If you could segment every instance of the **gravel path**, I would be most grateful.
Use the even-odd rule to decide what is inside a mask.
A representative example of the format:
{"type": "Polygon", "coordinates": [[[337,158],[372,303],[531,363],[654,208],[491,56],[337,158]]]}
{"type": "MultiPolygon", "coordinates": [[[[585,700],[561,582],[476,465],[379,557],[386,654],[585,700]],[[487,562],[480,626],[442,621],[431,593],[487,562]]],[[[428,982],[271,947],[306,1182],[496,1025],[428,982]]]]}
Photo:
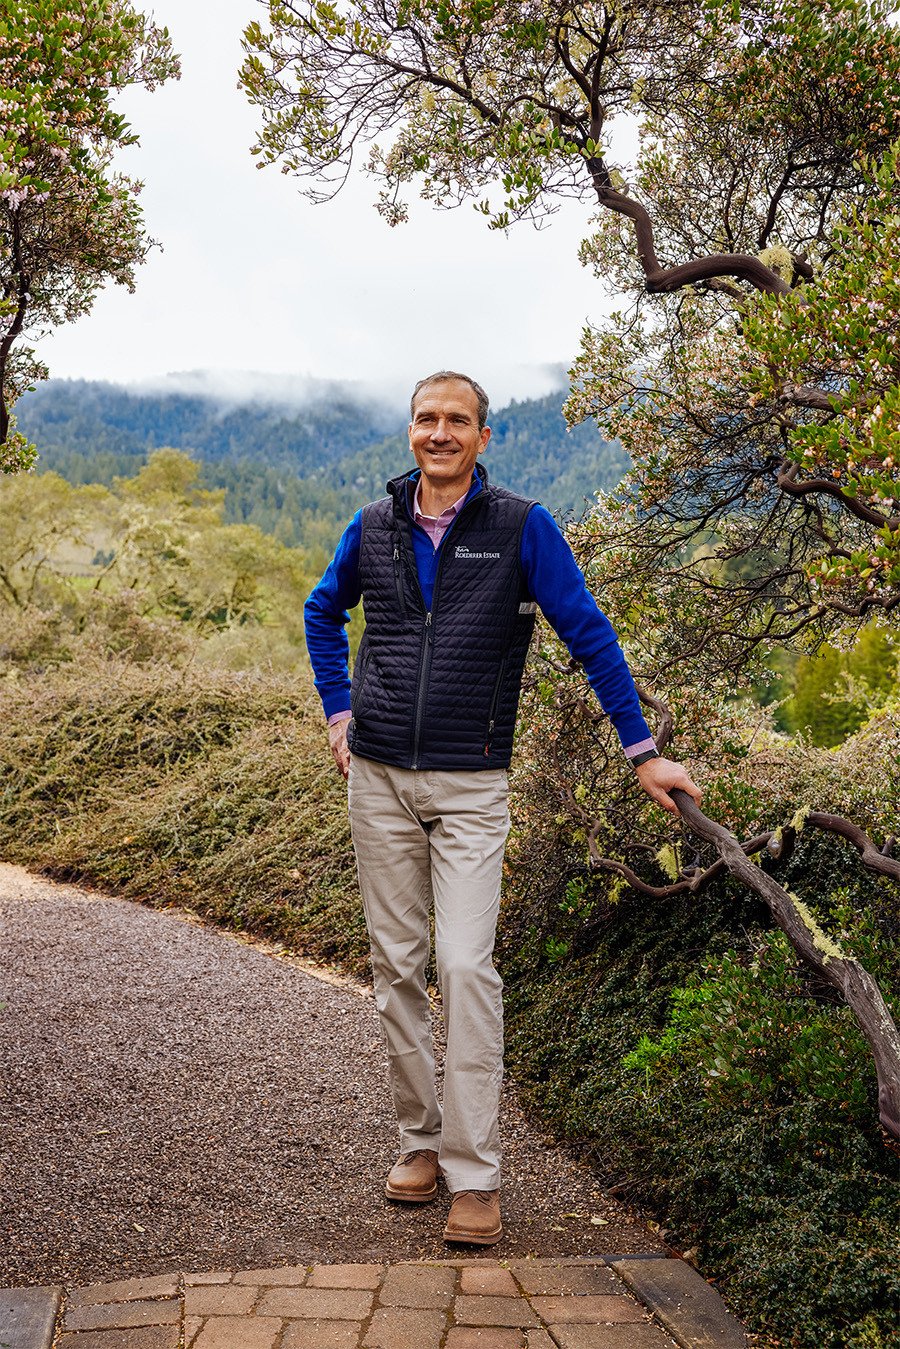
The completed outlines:
{"type": "MultiPolygon", "coordinates": [[[[383,1176],[395,1158],[397,1138],[373,1001],[364,989],[188,918],[31,876],[21,868],[0,864],[0,910],[4,917],[4,986],[0,1016],[0,1155],[3,1159],[0,1284],[77,1283],[172,1271],[338,1261],[379,1261],[448,1257],[441,1236],[446,1205],[394,1206],[382,1198],[383,1176]]],[[[546,1140],[522,1114],[507,1086],[502,1120],[505,1150],[504,1214],[508,1239],[489,1256],[659,1252],[661,1244],[624,1206],[604,1197],[590,1170],[546,1140]]]]}

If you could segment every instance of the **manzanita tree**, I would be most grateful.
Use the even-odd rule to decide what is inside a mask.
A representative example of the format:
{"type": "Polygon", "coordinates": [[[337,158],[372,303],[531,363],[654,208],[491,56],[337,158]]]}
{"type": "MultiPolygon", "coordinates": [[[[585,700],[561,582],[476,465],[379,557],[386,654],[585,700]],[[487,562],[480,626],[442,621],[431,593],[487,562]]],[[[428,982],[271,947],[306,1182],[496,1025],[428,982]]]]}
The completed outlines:
{"type": "Polygon", "coordinates": [[[752,295],[733,301],[702,293],[666,298],[652,315],[640,305],[605,328],[585,332],[570,407],[571,416],[596,415],[608,435],[620,434],[635,458],[627,491],[604,501],[580,531],[581,548],[616,596],[616,607],[649,676],[688,663],[694,675],[734,677],[773,646],[791,646],[855,631],[866,617],[889,614],[900,605],[900,331],[897,318],[900,290],[895,261],[900,221],[900,182],[897,152],[890,148],[880,160],[861,163],[860,199],[830,226],[815,275],[785,294],[752,295]]]}
{"type": "Polygon", "coordinates": [[[138,139],[111,101],[116,91],[135,83],[151,89],[179,71],[167,31],[134,10],[127,0],[78,0],[60,5],[48,0],[21,0],[4,8],[0,23],[0,471],[12,472],[33,462],[35,451],[17,430],[10,410],[26,387],[47,373],[29,344],[52,327],[87,313],[100,287],[108,280],[133,288],[134,270],[149,248],[137,199],[142,184],[113,169],[114,152],[138,139]]]}
{"type": "Polygon", "coordinates": [[[617,321],[586,332],[569,413],[620,436],[636,462],[631,497],[619,504],[607,532],[598,518],[586,543],[597,560],[639,521],[625,569],[644,590],[651,577],[669,615],[674,590],[685,607],[684,642],[667,641],[662,657],[706,659],[720,670],[733,668],[767,640],[790,640],[808,629],[816,635],[898,602],[895,535],[900,527],[900,492],[887,383],[893,389],[891,267],[877,275],[883,302],[847,327],[845,308],[891,250],[884,203],[894,195],[891,144],[900,134],[900,42],[881,0],[660,0],[589,4],[509,0],[265,0],[269,21],[247,26],[242,82],[264,116],[256,154],[305,179],[307,192],[320,201],[339,189],[359,152],[382,185],[377,207],[392,224],[403,220],[411,187],[439,207],[472,200],[496,229],[552,212],[564,196],[576,196],[597,213],[583,259],[629,303],[617,321]],[[616,164],[610,156],[611,130],[624,117],[637,126],[639,149],[633,165],[616,164]],[[875,349],[891,355],[875,381],[860,382],[860,360],[871,376],[875,349]],[[841,457],[848,419],[853,424],[854,450],[841,457]],[[882,407],[875,432],[862,424],[876,405],[882,407]],[[813,324],[829,351],[817,351],[813,324]],[[842,352],[845,331],[855,350],[842,352]]]}

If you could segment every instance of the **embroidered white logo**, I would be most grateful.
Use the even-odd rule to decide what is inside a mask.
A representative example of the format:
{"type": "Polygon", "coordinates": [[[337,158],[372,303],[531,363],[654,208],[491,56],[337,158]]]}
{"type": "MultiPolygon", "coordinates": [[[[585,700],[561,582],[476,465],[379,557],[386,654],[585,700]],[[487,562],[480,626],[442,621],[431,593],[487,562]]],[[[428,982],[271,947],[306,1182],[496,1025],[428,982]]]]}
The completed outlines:
{"type": "Polygon", "coordinates": [[[464,545],[457,545],[455,549],[455,557],[467,560],[498,560],[501,556],[500,552],[471,551],[464,545]]]}

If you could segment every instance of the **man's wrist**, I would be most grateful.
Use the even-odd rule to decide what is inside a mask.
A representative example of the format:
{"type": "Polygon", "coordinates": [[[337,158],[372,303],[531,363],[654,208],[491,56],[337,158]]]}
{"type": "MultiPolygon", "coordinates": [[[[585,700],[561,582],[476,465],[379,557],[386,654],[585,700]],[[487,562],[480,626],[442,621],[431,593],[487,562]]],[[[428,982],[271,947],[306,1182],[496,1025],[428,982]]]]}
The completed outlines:
{"type": "Polygon", "coordinates": [[[331,714],[327,719],[327,724],[329,727],[341,721],[351,719],[352,713],[348,707],[347,709],[331,714]]]}
{"type": "Polygon", "coordinates": [[[647,729],[647,735],[635,742],[624,744],[624,754],[631,764],[636,767],[654,757],[659,757],[655,741],[647,729]]]}

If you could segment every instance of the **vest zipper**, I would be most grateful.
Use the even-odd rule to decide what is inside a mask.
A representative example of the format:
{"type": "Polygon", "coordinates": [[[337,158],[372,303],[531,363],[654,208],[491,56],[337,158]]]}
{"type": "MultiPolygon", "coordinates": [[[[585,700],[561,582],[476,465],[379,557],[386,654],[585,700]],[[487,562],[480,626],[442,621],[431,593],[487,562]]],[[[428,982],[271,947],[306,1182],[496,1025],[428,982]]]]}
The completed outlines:
{"type": "Polygon", "coordinates": [[[407,618],[407,609],[403,583],[401,557],[399,540],[394,543],[393,558],[393,563],[394,577],[398,603],[403,620],[407,618]]]}
{"type": "Polygon", "coordinates": [[[501,660],[493,692],[489,713],[487,736],[484,748],[484,757],[489,757],[494,729],[496,712],[499,702],[507,664],[507,658],[505,654],[501,660]]]}
{"type": "MultiPolygon", "coordinates": [[[[421,732],[424,715],[425,696],[430,675],[433,645],[433,615],[437,607],[438,589],[446,550],[443,541],[433,587],[431,609],[426,612],[417,692],[412,761],[412,770],[418,770],[421,732]]],[[[465,503],[458,514],[454,526],[457,536],[459,532],[459,522],[462,518],[479,499],[481,492],[465,503]]]]}

